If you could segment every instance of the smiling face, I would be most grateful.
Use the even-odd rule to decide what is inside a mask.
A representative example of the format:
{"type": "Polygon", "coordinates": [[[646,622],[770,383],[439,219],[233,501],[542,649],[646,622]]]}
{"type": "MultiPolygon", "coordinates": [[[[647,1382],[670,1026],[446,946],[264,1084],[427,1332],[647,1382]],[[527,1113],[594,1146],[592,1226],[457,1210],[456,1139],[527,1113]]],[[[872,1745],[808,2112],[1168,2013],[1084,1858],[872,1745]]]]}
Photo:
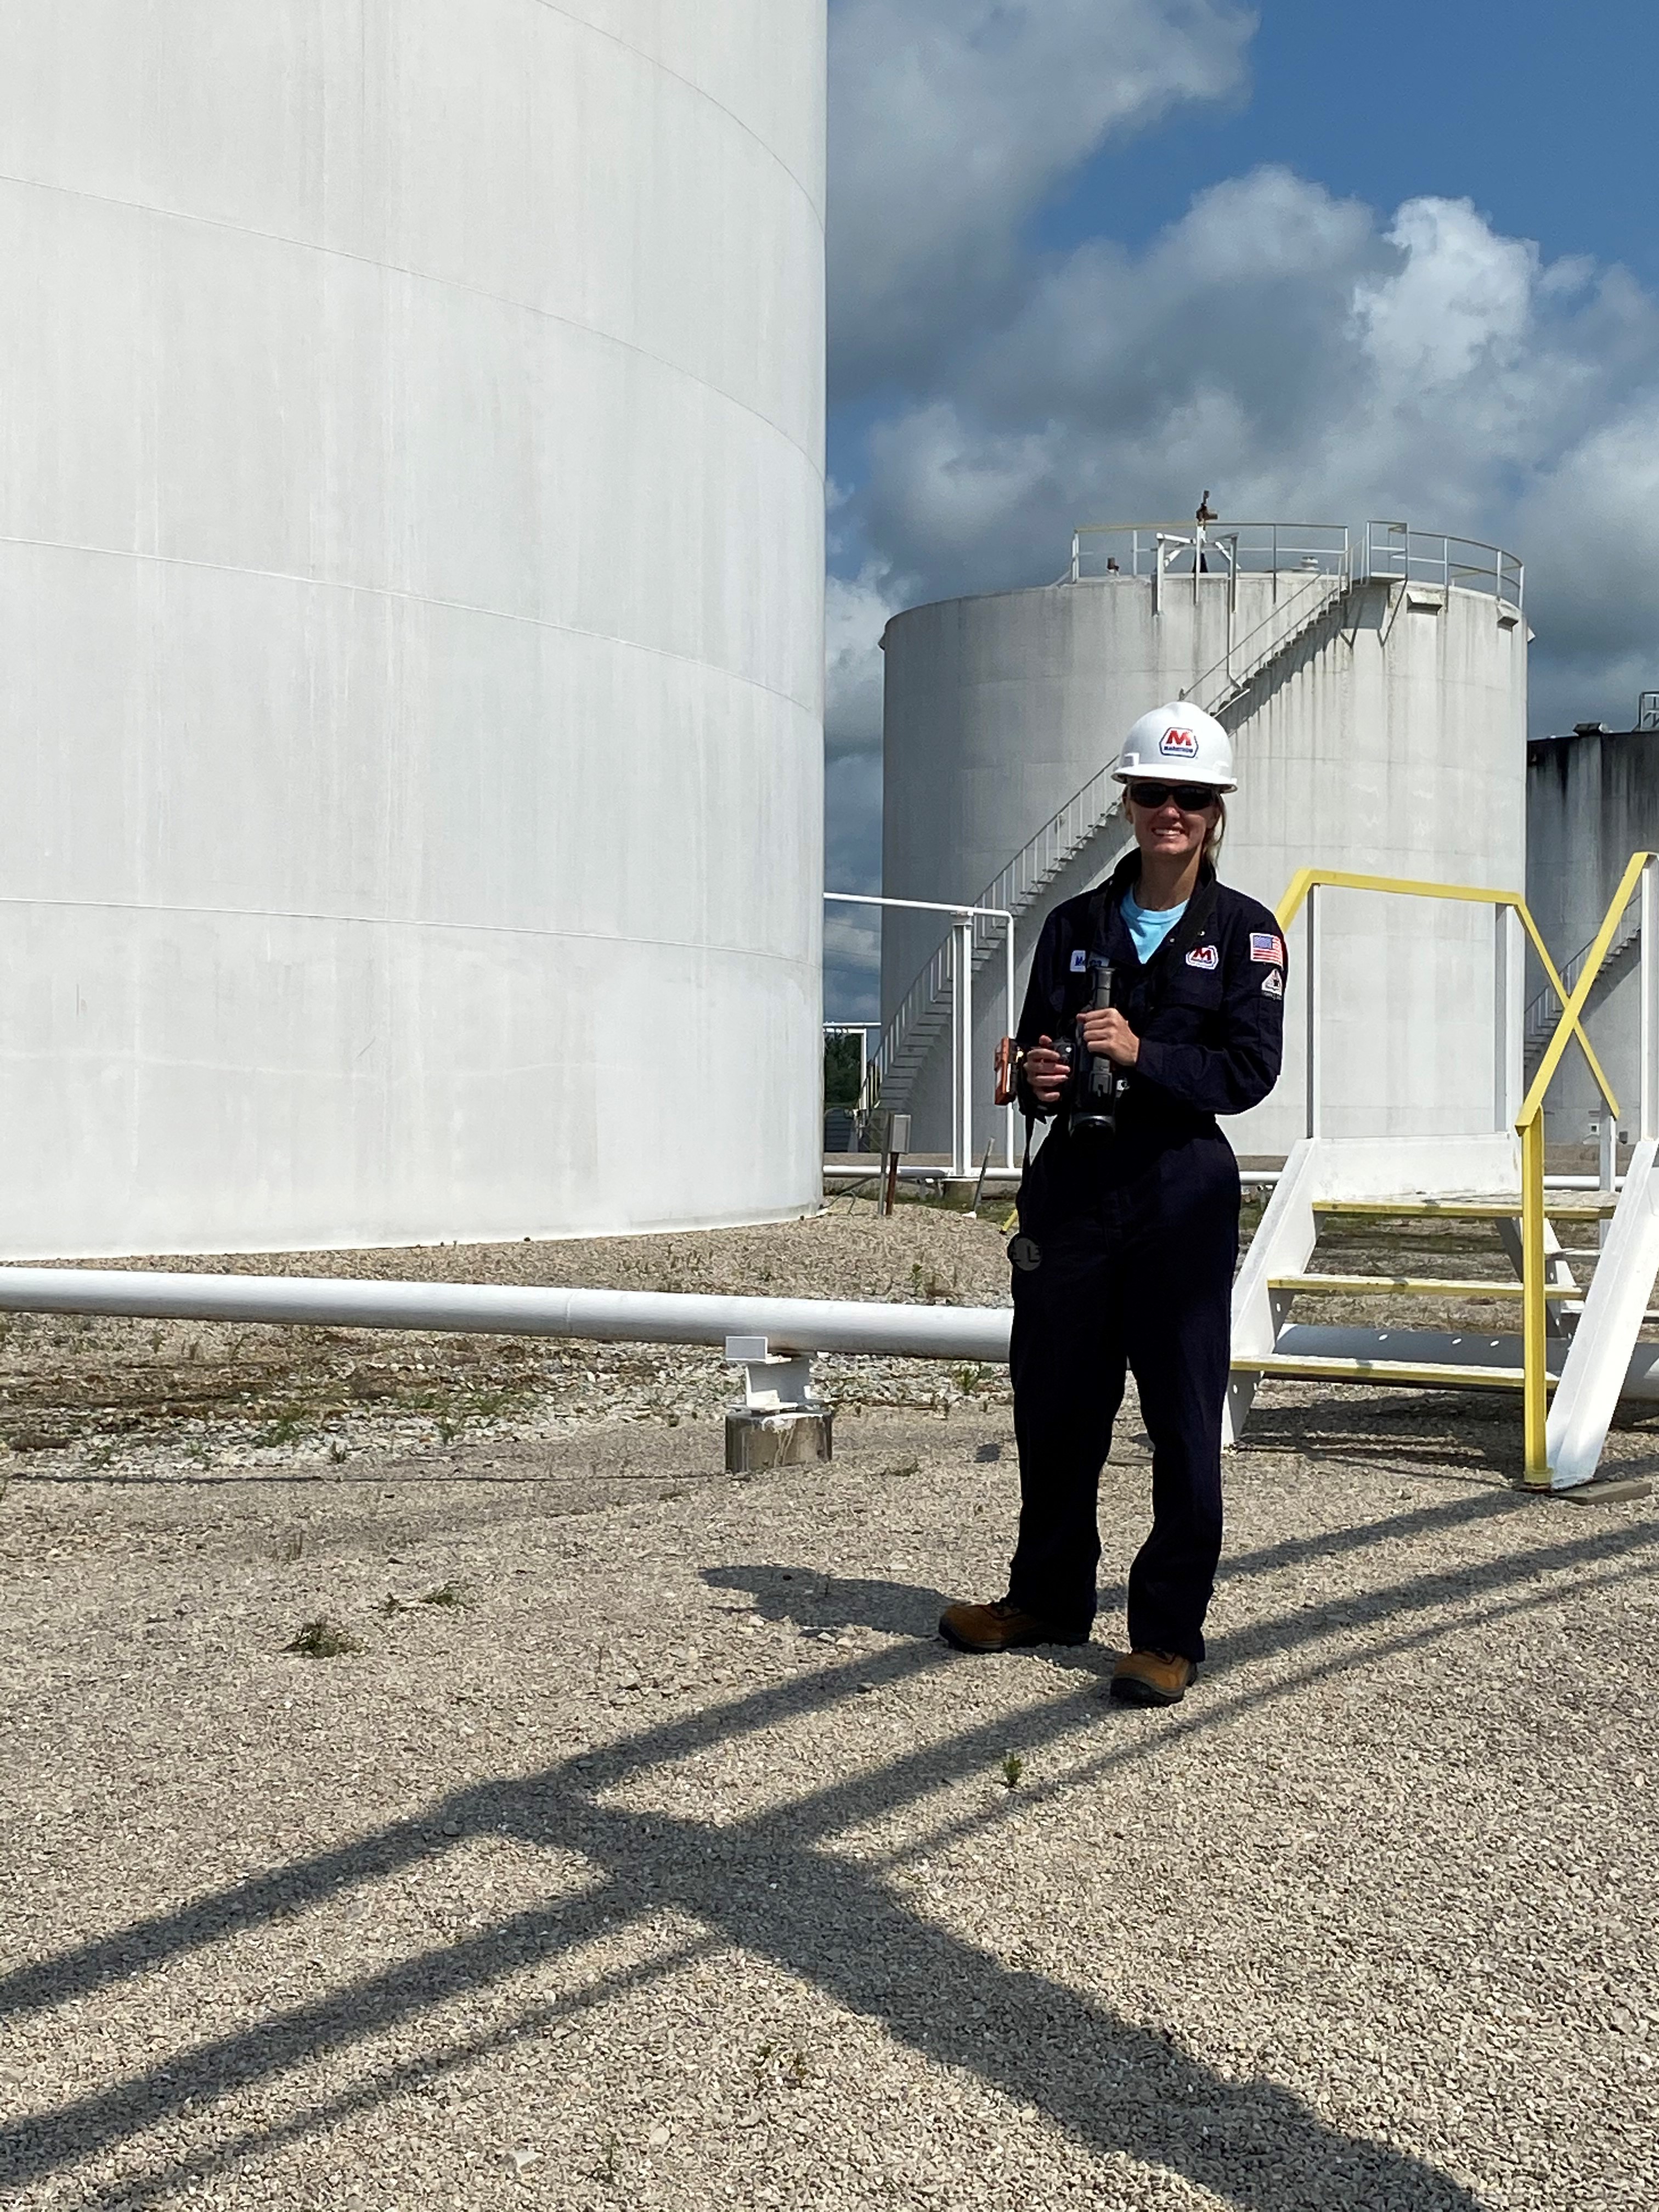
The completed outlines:
{"type": "Polygon", "coordinates": [[[1208,787],[1139,782],[1126,785],[1123,806],[1142,854],[1182,864],[1200,852],[1219,817],[1220,808],[1215,794],[1208,787]]]}

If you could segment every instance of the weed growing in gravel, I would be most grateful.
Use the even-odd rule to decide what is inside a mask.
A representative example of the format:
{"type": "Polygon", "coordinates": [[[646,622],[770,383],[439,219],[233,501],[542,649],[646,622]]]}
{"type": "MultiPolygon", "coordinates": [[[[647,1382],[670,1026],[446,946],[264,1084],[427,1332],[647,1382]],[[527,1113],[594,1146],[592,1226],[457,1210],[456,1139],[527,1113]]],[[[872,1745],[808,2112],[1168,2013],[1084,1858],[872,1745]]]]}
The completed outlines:
{"type": "Polygon", "coordinates": [[[798,2047],[786,2054],[774,2042],[768,2040],[760,2045],[751,2063],[751,2069],[757,2092],[769,2087],[805,2087],[808,2078],[807,2064],[803,2050],[798,2047]]]}
{"type": "Polygon", "coordinates": [[[1012,1791],[1019,1785],[1024,1769],[1024,1762],[1012,1751],[1006,1754],[1001,1765],[1000,1772],[1006,1787],[1012,1791]]]}
{"type": "Polygon", "coordinates": [[[452,1579],[427,1591],[419,1601],[422,1605],[445,1608],[466,1607],[475,1601],[465,1585],[457,1580],[452,1579]]]}
{"type": "Polygon", "coordinates": [[[295,1564],[303,1556],[305,1540],[303,1531],[296,1531],[277,1540],[272,1547],[272,1558],[278,1564],[295,1564]]]}
{"type": "Polygon", "coordinates": [[[311,1658],[325,1658],[360,1652],[363,1647],[343,1626],[325,1617],[320,1617],[302,1625],[292,1640],[283,1647],[285,1651],[311,1658]]]}
{"type": "Polygon", "coordinates": [[[331,1463],[337,1465],[343,1463],[348,1456],[348,1448],[344,1443],[337,1439],[330,1443],[329,1457],[331,1463]]]}
{"type": "Polygon", "coordinates": [[[253,1435],[251,1440],[255,1448],[275,1448],[289,1446],[297,1441],[307,1425],[302,1416],[285,1413],[278,1416],[253,1435]]]}
{"type": "Polygon", "coordinates": [[[914,1457],[906,1461],[896,1462],[882,1470],[880,1479],[907,1479],[919,1473],[920,1461],[914,1457]]]}
{"type": "Polygon", "coordinates": [[[971,1395],[977,1392],[988,1377],[990,1370],[983,1364],[973,1363],[953,1368],[951,1372],[957,1389],[963,1395],[971,1395]]]}
{"type": "Polygon", "coordinates": [[[606,2136],[601,2150],[599,2165],[591,2170],[590,2178],[614,2187],[618,2183],[617,2156],[620,2146],[618,2136],[613,2132],[606,2136]]]}

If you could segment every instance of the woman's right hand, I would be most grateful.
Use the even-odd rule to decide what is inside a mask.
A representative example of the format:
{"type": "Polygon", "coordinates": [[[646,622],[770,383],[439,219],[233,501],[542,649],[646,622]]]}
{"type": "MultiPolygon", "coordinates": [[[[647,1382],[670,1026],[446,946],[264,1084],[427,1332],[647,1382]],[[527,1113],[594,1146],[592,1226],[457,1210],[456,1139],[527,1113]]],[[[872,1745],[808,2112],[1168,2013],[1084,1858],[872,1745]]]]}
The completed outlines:
{"type": "Polygon", "coordinates": [[[1053,1039],[1045,1035],[1024,1054],[1024,1070],[1026,1083],[1034,1098],[1044,1107],[1051,1107],[1059,1102],[1070,1073],[1067,1061],[1053,1048],[1053,1039]]]}

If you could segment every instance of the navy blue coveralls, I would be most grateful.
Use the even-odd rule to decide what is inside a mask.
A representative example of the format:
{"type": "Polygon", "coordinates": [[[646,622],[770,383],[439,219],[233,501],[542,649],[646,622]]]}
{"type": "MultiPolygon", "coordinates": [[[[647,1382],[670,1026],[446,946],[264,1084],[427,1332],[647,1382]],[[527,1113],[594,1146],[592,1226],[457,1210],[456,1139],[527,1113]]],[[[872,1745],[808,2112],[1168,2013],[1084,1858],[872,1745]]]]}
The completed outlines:
{"type": "Polygon", "coordinates": [[[1091,959],[1111,962],[1114,1001],[1140,1040],[1138,1064],[1126,1074],[1114,1135],[1067,1130],[1068,1093],[1046,1109],[1022,1086],[1021,1104],[1058,1121],[1027,1169],[1018,1198],[1020,1234],[1011,1245],[1014,1315],[1010,1356],[1023,1500],[1008,1600],[1063,1632],[1088,1632],[1096,1607],[1098,1482],[1129,1368],[1152,1446],[1153,1527],[1129,1574],[1127,1626],[1132,1647],[1204,1657],[1202,1628],[1222,1544],[1221,1423],[1229,1373],[1231,1295],[1237,1249],[1240,1187],[1236,1157],[1214,1118],[1254,1107],[1269,1093],[1280,1071],[1285,953],[1276,918],[1257,902],[1218,883],[1206,863],[1181,921],[1143,967],[1120,909],[1140,866],[1139,853],[1128,854],[1107,887],[1063,903],[1048,918],[1037,946],[1017,1038],[1022,1047],[1069,1037],[1093,990],[1091,959]]]}

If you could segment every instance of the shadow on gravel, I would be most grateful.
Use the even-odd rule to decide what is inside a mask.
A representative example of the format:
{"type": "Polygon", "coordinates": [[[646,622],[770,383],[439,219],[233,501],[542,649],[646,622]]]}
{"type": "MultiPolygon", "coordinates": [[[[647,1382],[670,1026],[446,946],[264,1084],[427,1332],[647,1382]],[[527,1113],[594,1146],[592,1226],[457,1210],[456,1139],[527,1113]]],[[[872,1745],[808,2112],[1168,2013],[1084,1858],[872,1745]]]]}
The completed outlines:
{"type": "Polygon", "coordinates": [[[729,1609],[807,1628],[866,1627],[894,1635],[932,1637],[945,1596],[927,1586],[823,1574],[817,1571],[771,1564],[704,1569],[702,1578],[713,1588],[742,1594],[744,1602],[729,1609]]]}
{"type": "MultiPolygon", "coordinates": [[[[1092,2150],[1167,2167],[1246,2212],[1386,2205],[1400,2212],[1479,2212],[1478,2200],[1427,2160],[1333,2125],[1278,2082],[1230,2079],[1073,1989],[1007,1966],[907,1907],[875,1868],[818,1846],[995,1767],[1014,1729],[1027,1756],[1086,1733],[1102,1748],[1053,1784],[987,1796],[927,1833],[928,1853],[972,1838],[991,1849],[1010,1818],[1060,1790],[1087,1785],[1334,1677],[1431,1646],[1450,1628],[1497,1630],[1507,1618],[1653,1571],[1659,1528],[1648,1522],[1394,1584],[1346,1607],[1340,1620],[1297,1608],[1226,1640],[1229,1660],[1271,1655],[1244,1682],[1206,1679],[1206,1694],[1164,1717],[1114,1711],[1091,1688],[1042,1698],[728,1827],[605,1802],[654,1770],[962,1663],[937,1645],[908,1643],[671,1720],[527,1778],[456,1791],[408,1820],[13,1974],[0,1983],[0,2017],[70,2003],[274,1918],[394,1875],[450,1846],[446,1835],[489,1831],[586,1858],[601,1880],[577,1900],[502,1917],[477,1934],[396,1963],[12,2126],[3,2172],[26,2185],[210,2103],[395,2030],[407,2049],[425,2012],[606,1936],[629,1918],[681,1912],[708,1932],[635,1966],[594,1977],[570,1996],[525,2008],[507,2027],[383,2067],[363,2079],[80,2200],[105,2205],[150,2203],[538,2033],[708,1952],[737,1946],[799,1977],[940,2065],[968,2070],[1013,2100],[1034,2106],[1092,2150]],[[1357,1647],[1329,1644],[1358,1626],[1386,1631],[1357,1647]]],[[[1503,1498],[1403,1516],[1351,1537],[1355,1544],[1506,1509],[1503,1498]]],[[[1262,1568],[1334,1547],[1320,1538],[1256,1554],[1262,1568]]],[[[879,1615],[895,1586],[850,1583],[879,1615]]],[[[775,1569],[778,1591],[823,1578],[775,1569]]]]}
{"type": "Polygon", "coordinates": [[[1437,1401],[1435,1411],[1425,1413],[1423,1392],[1396,1397],[1362,1391],[1350,1397],[1324,1395],[1304,1404],[1269,1403],[1255,1405],[1237,1450],[1293,1454],[1311,1463],[1363,1464],[1375,1468],[1380,1452],[1398,1464],[1411,1463],[1420,1478],[1461,1481],[1499,1476],[1507,1483],[1520,1467],[1521,1452],[1517,1401],[1510,1393],[1468,1393],[1437,1401]]]}

